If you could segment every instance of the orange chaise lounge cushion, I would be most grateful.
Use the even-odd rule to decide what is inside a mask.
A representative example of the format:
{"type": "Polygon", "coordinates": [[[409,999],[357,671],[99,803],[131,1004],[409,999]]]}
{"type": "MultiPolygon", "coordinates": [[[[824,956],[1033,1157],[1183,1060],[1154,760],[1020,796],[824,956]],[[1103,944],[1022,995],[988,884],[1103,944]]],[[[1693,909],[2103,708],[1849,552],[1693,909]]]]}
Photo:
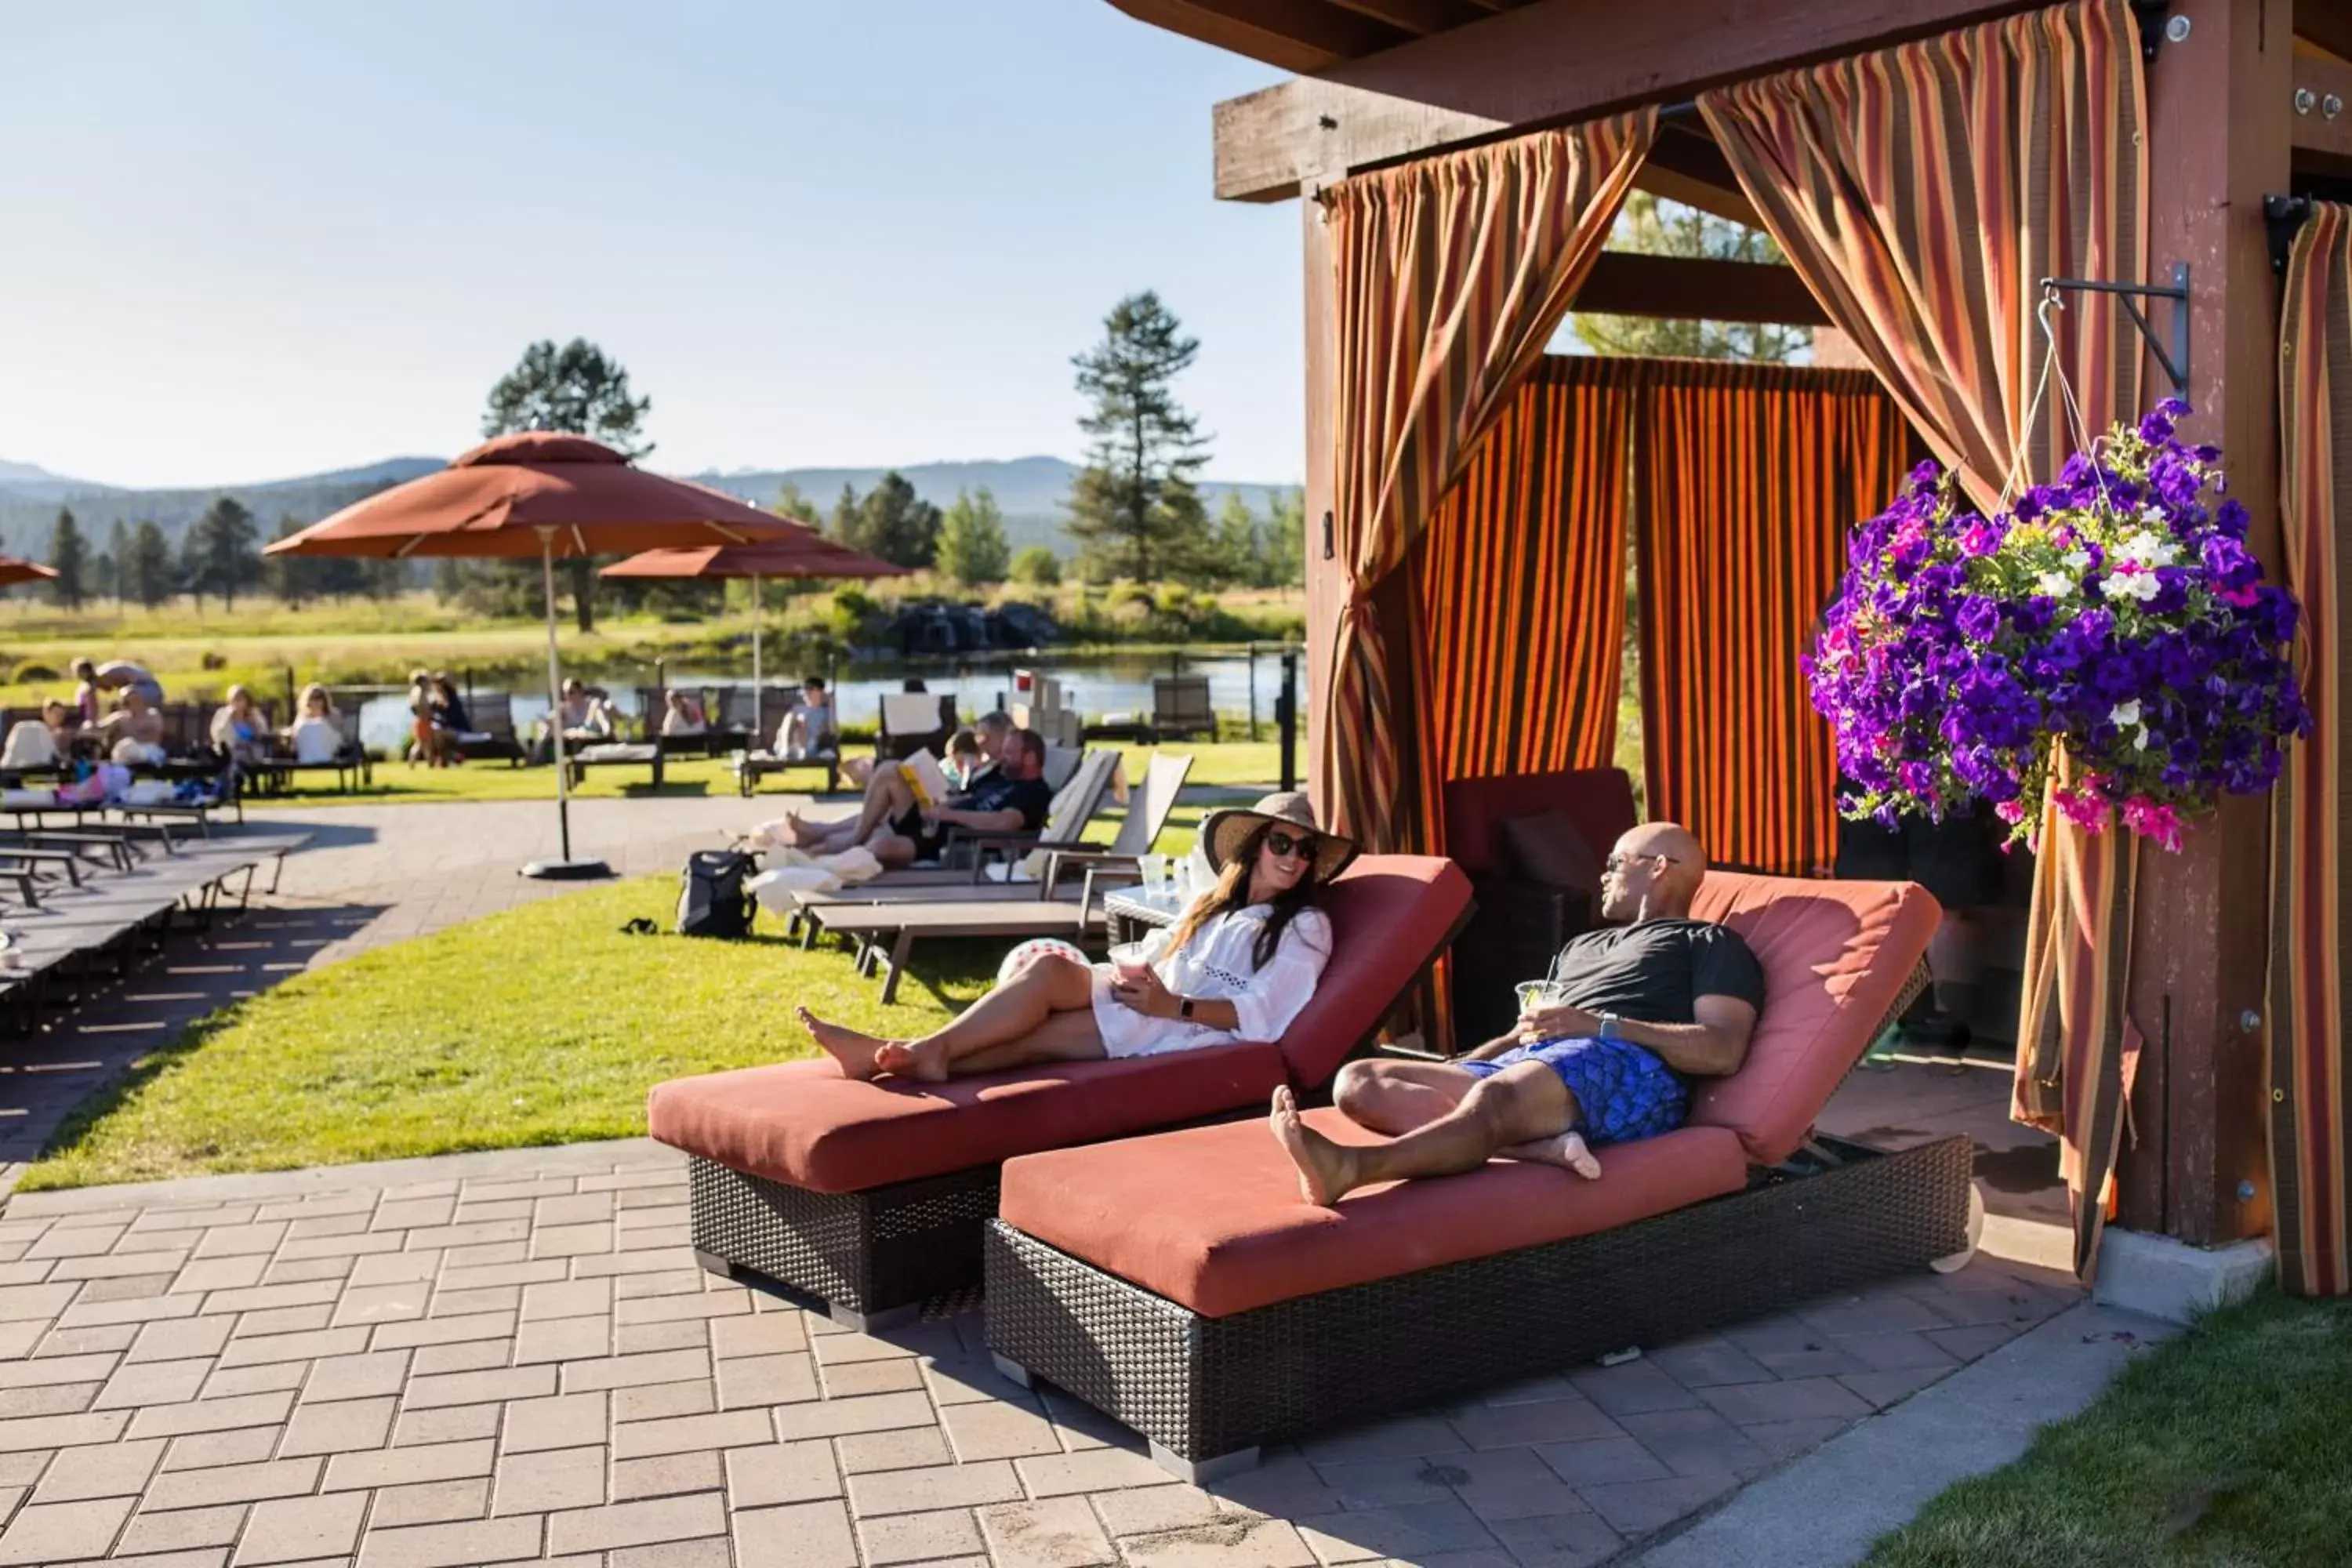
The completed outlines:
{"type": "MultiPolygon", "coordinates": [[[[1606,1230],[1743,1187],[1748,1168],[1738,1138],[1723,1128],[1690,1128],[1602,1151],[1602,1179],[1590,1182],[1554,1168],[1499,1161],[1463,1175],[1367,1188],[1326,1209],[1302,1201],[1296,1173],[1260,1117],[1244,1121],[1020,1157],[1005,1165],[999,1212],[1005,1222],[1039,1240],[1205,1316],[1228,1316],[1290,1299],[1606,1230]]],[[[1335,1110],[1308,1111],[1309,1124],[1346,1142],[1375,1142],[1335,1110]]]]}

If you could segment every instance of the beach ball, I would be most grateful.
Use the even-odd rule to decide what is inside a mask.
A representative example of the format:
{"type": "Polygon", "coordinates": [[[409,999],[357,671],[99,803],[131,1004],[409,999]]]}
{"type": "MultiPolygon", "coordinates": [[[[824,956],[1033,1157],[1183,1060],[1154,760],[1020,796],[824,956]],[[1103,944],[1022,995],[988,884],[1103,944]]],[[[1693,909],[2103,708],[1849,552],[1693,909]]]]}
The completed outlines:
{"type": "Polygon", "coordinates": [[[1013,948],[1003,960],[996,978],[999,984],[1005,983],[1038,959],[1048,954],[1058,955],[1083,965],[1090,962],[1083,952],[1065,940],[1046,938],[1027,941],[1013,948]]]}

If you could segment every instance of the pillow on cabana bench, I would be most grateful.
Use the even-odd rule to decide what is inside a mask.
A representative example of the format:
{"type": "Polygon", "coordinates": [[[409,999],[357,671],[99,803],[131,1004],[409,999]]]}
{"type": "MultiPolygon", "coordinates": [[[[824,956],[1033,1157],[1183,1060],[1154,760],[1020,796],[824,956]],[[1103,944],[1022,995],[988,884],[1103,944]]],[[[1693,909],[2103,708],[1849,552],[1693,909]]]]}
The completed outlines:
{"type": "Polygon", "coordinates": [[[1522,876],[1531,881],[1597,896],[1601,878],[1601,865],[1567,810],[1557,806],[1538,815],[1506,819],[1499,825],[1503,838],[1522,876]]]}

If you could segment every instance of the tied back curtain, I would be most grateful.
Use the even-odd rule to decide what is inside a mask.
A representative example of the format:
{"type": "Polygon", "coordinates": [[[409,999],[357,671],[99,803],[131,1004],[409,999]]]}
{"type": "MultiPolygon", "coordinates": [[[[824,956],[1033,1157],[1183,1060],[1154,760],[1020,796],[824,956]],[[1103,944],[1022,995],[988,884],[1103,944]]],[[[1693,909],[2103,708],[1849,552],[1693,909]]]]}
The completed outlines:
{"type": "Polygon", "coordinates": [[[1870,373],[1662,361],[1647,365],[1634,418],[1646,807],[1649,817],[1680,822],[1696,834],[1714,863],[1794,877],[1821,874],[1835,858],[1835,771],[1832,732],[1811,705],[1799,661],[1838,584],[1851,525],[1876,511],[1904,476],[1911,437],[1900,413],[1870,373]]]}
{"type": "MultiPolygon", "coordinates": [[[[2076,0],[1932,38],[1701,95],[1699,108],[1767,226],[1837,326],[1848,332],[1913,423],[1982,507],[1998,501],[2012,471],[2021,483],[2049,476],[2070,438],[2063,400],[2053,384],[2038,419],[2027,420],[2044,353],[2035,315],[2042,276],[2144,283],[2147,221],[2146,86],[2128,0],[2076,0]]],[[[2060,1133],[2074,1205],[2077,1274],[2092,1274],[2120,1131],[2131,1032],[2122,1016],[2136,846],[2123,830],[2089,835],[2053,815],[2036,865],[2013,1116],[2060,1133]]],[[[2092,433],[2138,409],[2142,349],[2112,303],[2079,298],[2053,315],[2059,362],[2092,433]]]]}
{"type": "Polygon", "coordinates": [[[1377,852],[1408,847],[1395,803],[1402,784],[1387,644],[1373,610],[1373,590],[1403,565],[1436,507],[1558,326],[1600,252],[1654,135],[1655,110],[1645,110],[1414,163],[1341,182],[1327,193],[1335,270],[1337,323],[1333,545],[1349,580],[1330,670],[1320,754],[1312,772],[1321,821],[1377,852]]]}
{"type": "Polygon", "coordinates": [[[2292,248],[2284,291],[2280,361],[2284,549],[2287,580],[2303,606],[2294,658],[2316,728],[2290,749],[2273,802],[2271,945],[2266,1037],[2270,1100],[2269,1148],[2280,1279],[2285,1289],[2306,1295],[2352,1295],[2352,1179],[2347,1179],[2347,1138],[2352,1138],[2352,1061],[2347,1061],[2341,890],[2347,871],[2341,803],[2346,666],[2342,637],[2347,553],[2338,548],[2338,528],[2352,526],[2352,207],[2317,203],[2292,248]]]}

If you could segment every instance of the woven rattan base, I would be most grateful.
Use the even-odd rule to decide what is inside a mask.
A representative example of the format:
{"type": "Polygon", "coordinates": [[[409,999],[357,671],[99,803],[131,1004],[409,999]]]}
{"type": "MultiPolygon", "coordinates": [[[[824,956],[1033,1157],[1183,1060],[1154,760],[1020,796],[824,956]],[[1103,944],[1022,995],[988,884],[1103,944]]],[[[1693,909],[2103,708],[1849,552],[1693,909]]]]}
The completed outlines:
{"type": "Polygon", "coordinates": [[[699,1156],[689,1158],[690,1243],[698,1252],[725,1264],[730,1275],[754,1275],[797,1293],[820,1299],[846,1321],[868,1322],[883,1314],[980,1283],[982,1223],[997,1213],[1000,1168],[991,1165],[847,1194],[816,1193],[743,1173],[699,1156]]]}
{"type": "Polygon", "coordinates": [[[1894,1154],[1829,1138],[1819,1142],[1832,1159],[1757,1174],[1746,1191],[1596,1235],[1308,1296],[1225,1318],[1206,1318],[1040,1242],[999,1219],[986,1226],[986,1332],[991,1352],[1104,1411],[1193,1466],[1241,1450],[1412,1409],[1634,1345],[1655,1346],[1916,1267],[1967,1247],[1971,1141],[1958,1135],[1894,1154]]]}

